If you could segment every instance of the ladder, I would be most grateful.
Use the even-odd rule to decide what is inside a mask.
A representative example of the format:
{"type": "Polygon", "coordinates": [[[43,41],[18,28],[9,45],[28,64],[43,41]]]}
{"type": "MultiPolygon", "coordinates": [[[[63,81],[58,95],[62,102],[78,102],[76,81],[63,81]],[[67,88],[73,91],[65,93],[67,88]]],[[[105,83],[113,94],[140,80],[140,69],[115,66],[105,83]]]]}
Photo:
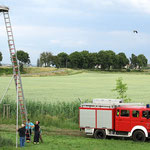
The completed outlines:
{"type": "Polygon", "coordinates": [[[20,74],[19,63],[17,57],[17,53],[15,45],[13,33],[10,19],[9,14],[9,8],[7,7],[0,6],[0,13],[3,13],[5,23],[8,39],[8,43],[10,55],[13,69],[13,75],[15,83],[17,94],[19,105],[21,116],[22,123],[26,124],[27,120],[27,115],[26,102],[25,102],[23,90],[21,77],[20,74]]]}

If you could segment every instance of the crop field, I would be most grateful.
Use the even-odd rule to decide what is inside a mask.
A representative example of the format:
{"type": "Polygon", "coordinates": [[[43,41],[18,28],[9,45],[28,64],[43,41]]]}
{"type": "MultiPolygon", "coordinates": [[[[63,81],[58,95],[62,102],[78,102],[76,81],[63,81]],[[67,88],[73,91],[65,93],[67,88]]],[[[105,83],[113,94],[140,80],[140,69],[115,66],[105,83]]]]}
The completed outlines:
{"type": "MultiPolygon", "coordinates": [[[[44,142],[39,145],[27,144],[24,149],[36,149],[43,150],[47,149],[66,150],[66,149],[73,150],[92,150],[103,150],[107,149],[112,150],[120,149],[137,150],[145,150],[149,148],[150,139],[144,143],[136,143],[129,139],[125,140],[115,138],[103,140],[97,140],[91,137],[86,136],[78,130],[78,108],[79,104],[78,97],[82,100],[91,100],[94,98],[116,98],[117,94],[111,90],[115,88],[116,80],[120,77],[122,77],[124,83],[127,83],[128,87],[128,97],[132,99],[132,102],[139,102],[150,103],[150,85],[149,87],[150,79],[150,75],[142,73],[111,73],[84,71],[81,73],[76,73],[72,75],[58,75],[54,76],[38,77],[22,77],[23,84],[25,97],[27,101],[28,114],[31,120],[40,120],[42,125],[44,142]]],[[[10,119],[0,119],[0,138],[3,134],[4,141],[2,142],[3,146],[0,145],[0,149],[11,149],[15,149],[15,126],[11,124],[15,124],[15,110],[16,106],[15,102],[16,96],[15,90],[14,83],[10,86],[6,99],[7,98],[12,101],[10,102],[12,111],[10,119]],[[10,145],[6,145],[9,141],[10,145]]],[[[0,97],[1,97],[9,82],[11,78],[7,76],[0,76],[0,97]]],[[[0,112],[2,115],[2,104],[0,107],[0,112]]]]}
{"type": "MultiPolygon", "coordinates": [[[[84,73],[72,75],[60,76],[36,77],[22,77],[24,92],[26,100],[28,101],[33,100],[31,101],[50,102],[64,101],[67,102],[78,101],[78,97],[82,100],[91,100],[94,98],[116,98],[117,94],[111,90],[115,87],[116,81],[119,77],[123,77],[123,82],[127,83],[128,87],[128,93],[127,91],[128,97],[130,97],[131,98],[133,102],[139,102],[150,103],[150,85],[149,87],[150,79],[150,75],[143,74],[137,73],[139,74],[133,73],[132,74],[126,73],[105,73],[91,72],[88,72],[84,73]]],[[[8,84],[10,80],[10,77],[0,77],[0,98],[8,85],[8,84]]],[[[15,100],[16,96],[14,84],[13,82],[11,86],[9,89],[7,96],[12,99],[15,100]]]]}

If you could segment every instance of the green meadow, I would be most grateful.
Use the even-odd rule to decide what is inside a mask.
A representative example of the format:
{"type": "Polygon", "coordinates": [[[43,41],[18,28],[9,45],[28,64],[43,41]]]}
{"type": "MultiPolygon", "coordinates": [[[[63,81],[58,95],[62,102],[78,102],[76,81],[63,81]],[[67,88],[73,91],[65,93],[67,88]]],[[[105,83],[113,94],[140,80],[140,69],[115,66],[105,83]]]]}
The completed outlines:
{"type": "MultiPolygon", "coordinates": [[[[130,97],[131,98],[133,102],[137,102],[150,103],[150,83],[150,75],[138,73],[111,73],[89,72],[83,72],[83,73],[72,75],[57,76],[35,77],[22,77],[22,81],[26,100],[28,101],[33,100],[31,101],[50,102],[64,101],[67,102],[78,101],[78,97],[82,100],[91,100],[95,98],[117,98],[117,93],[111,91],[115,87],[116,81],[119,77],[122,77],[124,83],[127,83],[128,87],[128,92],[127,90],[128,97],[130,97]]],[[[5,89],[6,89],[11,78],[9,77],[0,77],[0,97],[1,97],[5,89]]],[[[13,82],[8,92],[7,95],[10,99],[15,100],[16,98],[16,94],[14,84],[13,82]]]]}
{"type": "MultiPolygon", "coordinates": [[[[50,133],[49,135],[44,133],[43,137],[44,143],[40,143],[39,145],[35,145],[32,143],[26,143],[24,150],[66,150],[120,150],[118,149],[125,150],[148,150],[149,148],[149,141],[142,143],[138,143],[131,141],[133,140],[125,139],[121,139],[115,138],[102,140],[98,140],[91,137],[80,136],[62,135],[54,135],[50,133]]],[[[15,134],[13,133],[6,133],[0,132],[3,136],[5,138],[9,138],[9,143],[11,140],[12,144],[11,145],[2,147],[0,145],[0,150],[14,150],[16,149],[15,144],[15,134]]]]}
{"type": "MultiPolygon", "coordinates": [[[[142,143],[136,143],[129,139],[121,139],[115,138],[103,140],[97,140],[91,137],[84,136],[84,133],[80,133],[78,126],[78,108],[80,104],[78,98],[84,101],[87,100],[91,100],[95,98],[116,98],[117,94],[111,90],[115,88],[116,80],[120,77],[122,77],[124,83],[127,83],[128,87],[128,92],[127,90],[128,97],[132,99],[132,102],[137,102],[150,103],[150,83],[150,75],[143,73],[117,73],[103,72],[81,71],[80,73],[76,73],[71,75],[54,75],[42,77],[35,76],[33,77],[22,77],[24,92],[27,103],[28,115],[32,121],[40,120],[42,126],[44,143],[40,143],[40,145],[33,145],[33,143],[27,144],[24,149],[50,150],[49,149],[57,150],[61,149],[62,150],[85,150],[100,150],[98,149],[105,150],[127,149],[130,150],[144,150],[149,149],[149,141],[142,143]]],[[[14,83],[13,82],[8,91],[6,98],[4,99],[4,103],[10,102],[11,106],[11,118],[7,119],[0,118],[0,149],[4,150],[6,149],[11,150],[15,149],[15,126],[11,124],[15,124],[16,112],[15,114],[16,106],[15,102],[16,100],[16,95],[14,83]]],[[[1,97],[9,82],[12,77],[4,76],[0,76],[0,97],[1,97]]],[[[2,104],[0,107],[0,112],[2,115],[2,104]]]]}

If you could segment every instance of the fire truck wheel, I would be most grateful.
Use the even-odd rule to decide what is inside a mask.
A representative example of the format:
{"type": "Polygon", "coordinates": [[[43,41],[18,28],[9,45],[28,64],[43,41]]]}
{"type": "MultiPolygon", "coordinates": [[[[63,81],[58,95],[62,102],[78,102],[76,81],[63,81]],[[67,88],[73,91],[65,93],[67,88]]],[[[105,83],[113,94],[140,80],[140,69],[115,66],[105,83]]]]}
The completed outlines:
{"type": "Polygon", "coordinates": [[[106,137],[106,132],[103,130],[96,130],[94,134],[94,137],[97,139],[105,139],[106,137]]]}
{"type": "Polygon", "coordinates": [[[144,142],[146,139],[144,132],[140,130],[138,130],[134,132],[132,138],[133,136],[133,141],[140,142],[144,142]]]}

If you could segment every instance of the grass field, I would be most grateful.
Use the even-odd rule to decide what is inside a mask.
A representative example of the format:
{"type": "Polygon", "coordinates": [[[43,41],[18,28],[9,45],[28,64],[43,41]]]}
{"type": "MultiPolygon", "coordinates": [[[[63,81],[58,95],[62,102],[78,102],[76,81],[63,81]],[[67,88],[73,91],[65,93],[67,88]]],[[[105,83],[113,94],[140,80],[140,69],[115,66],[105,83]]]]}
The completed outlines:
{"type": "MultiPolygon", "coordinates": [[[[43,77],[22,77],[23,85],[24,89],[25,97],[28,102],[32,101],[38,104],[38,109],[40,104],[38,102],[48,103],[59,102],[69,102],[78,101],[78,98],[85,100],[91,100],[94,98],[116,98],[117,94],[111,91],[115,87],[116,81],[119,77],[122,77],[124,82],[128,84],[128,95],[132,100],[134,102],[139,102],[150,103],[149,96],[150,98],[150,85],[149,87],[150,79],[150,75],[141,73],[107,73],[101,72],[81,71],[82,73],[76,72],[71,75],[54,75],[43,77]]],[[[149,149],[150,140],[144,143],[136,143],[131,140],[109,139],[111,140],[98,140],[82,135],[80,135],[77,129],[78,124],[74,122],[68,122],[67,120],[68,125],[64,125],[64,128],[59,131],[47,126],[43,133],[44,143],[39,145],[27,144],[25,149],[49,150],[50,149],[57,150],[61,149],[62,150],[85,150],[100,150],[98,149],[105,150],[127,149],[130,150],[144,150],[149,149]],[[66,131],[66,127],[71,126],[75,123],[75,130],[70,129],[70,131],[66,131]]],[[[15,127],[12,131],[10,127],[5,125],[5,128],[0,127],[0,135],[3,135],[3,138],[10,140],[14,143],[13,145],[0,147],[0,149],[6,149],[11,150],[15,149],[15,127]]],[[[2,95],[4,90],[7,86],[11,77],[4,77],[0,76],[0,98],[2,95]]],[[[63,116],[63,112],[62,115],[55,117],[48,116],[43,117],[41,124],[45,122],[45,117],[50,121],[54,123],[53,128],[56,127],[54,121],[56,121],[56,124],[61,123],[59,119],[63,116]]],[[[14,84],[12,84],[8,92],[7,97],[15,102],[16,95],[15,90],[14,84]]],[[[66,105],[67,107],[64,112],[70,113],[70,107],[72,110],[72,106],[66,105]]],[[[52,104],[47,108],[51,107],[52,112],[56,108],[52,108],[52,104]]],[[[16,122],[13,119],[11,123],[16,122]]],[[[61,112],[59,109],[58,111],[60,114],[61,112]]],[[[53,105],[56,107],[59,105],[53,105]]],[[[49,114],[51,115],[51,112],[49,114]]],[[[73,121],[73,119],[70,120],[73,121]]]]}
{"type": "MultiPolygon", "coordinates": [[[[115,86],[117,77],[122,77],[124,82],[127,83],[128,87],[128,91],[127,93],[130,98],[135,102],[135,101],[139,102],[150,103],[150,99],[149,101],[150,95],[150,85],[149,87],[150,79],[150,75],[143,74],[137,73],[138,74],[132,73],[109,73],[89,72],[85,72],[87,73],[82,73],[73,75],[59,76],[37,77],[22,77],[23,85],[24,89],[25,97],[27,101],[31,100],[36,101],[45,101],[49,102],[64,101],[77,101],[78,99],[79,98],[83,100],[87,100],[86,99],[90,100],[94,98],[116,98],[116,93],[111,91],[115,86]]],[[[1,97],[10,80],[10,77],[0,77],[0,97],[1,97]]],[[[8,92],[8,95],[10,98],[15,100],[16,95],[15,90],[14,83],[13,83],[10,88],[8,92]]]]}
{"type": "MultiPolygon", "coordinates": [[[[102,140],[97,140],[91,137],[80,136],[62,135],[56,135],[49,133],[51,134],[44,134],[43,138],[44,142],[45,143],[41,143],[38,145],[33,145],[33,143],[27,144],[26,143],[26,148],[25,146],[24,150],[30,149],[31,150],[37,149],[35,150],[120,150],[118,149],[125,150],[148,150],[149,148],[150,141],[148,141],[144,143],[136,143],[129,139],[126,140],[122,139],[113,139],[115,138],[102,140]]],[[[0,132],[3,136],[3,137],[8,138],[12,140],[14,144],[11,146],[0,147],[0,150],[15,150],[15,134],[13,133],[6,133],[0,132]]]]}

